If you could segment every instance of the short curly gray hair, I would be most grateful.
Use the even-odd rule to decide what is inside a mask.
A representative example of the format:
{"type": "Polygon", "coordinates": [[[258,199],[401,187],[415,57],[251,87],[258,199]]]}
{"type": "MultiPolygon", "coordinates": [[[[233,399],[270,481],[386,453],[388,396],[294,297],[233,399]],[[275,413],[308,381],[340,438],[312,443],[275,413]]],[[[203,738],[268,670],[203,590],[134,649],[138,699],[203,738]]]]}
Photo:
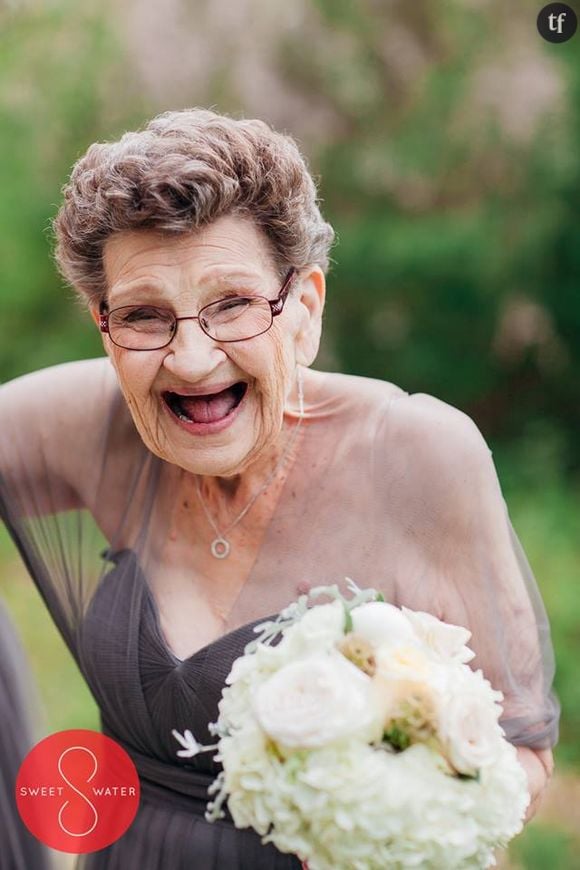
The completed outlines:
{"type": "Polygon", "coordinates": [[[63,187],[64,201],[53,223],[56,239],[55,257],[61,273],[87,303],[97,304],[105,298],[107,290],[103,265],[103,245],[112,234],[126,230],[153,229],[178,236],[210,223],[225,214],[239,213],[249,216],[268,237],[280,273],[291,266],[298,268],[317,264],[326,272],[335,231],[320,214],[316,186],[294,140],[258,120],[237,120],[202,108],[162,113],[137,132],[126,132],[118,142],[93,144],[74,166],[68,183],[63,187]]]}

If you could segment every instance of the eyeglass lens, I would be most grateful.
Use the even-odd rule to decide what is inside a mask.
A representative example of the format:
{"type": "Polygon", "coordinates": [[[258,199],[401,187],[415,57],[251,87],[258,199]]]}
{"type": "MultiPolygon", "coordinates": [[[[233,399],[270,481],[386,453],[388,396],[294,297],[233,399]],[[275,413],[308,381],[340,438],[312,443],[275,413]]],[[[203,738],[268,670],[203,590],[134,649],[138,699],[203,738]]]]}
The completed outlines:
{"type": "MultiPolygon", "coordinates": [[[[205,307],[199,314],[200,327],[212,338],[223,341],[235,341],[254,337],[268,330],[272,323],[272,314],[269,301],[261,297],[232,297],[224,299],[205,307]]],[[[125,306],[111,312],[109,316],[109,331],[112,339],[116,344],[129,349],[158,349],[169,343],[174,336],[178,322],[172,311],[165,309],[148,306],[125,306]]]]}

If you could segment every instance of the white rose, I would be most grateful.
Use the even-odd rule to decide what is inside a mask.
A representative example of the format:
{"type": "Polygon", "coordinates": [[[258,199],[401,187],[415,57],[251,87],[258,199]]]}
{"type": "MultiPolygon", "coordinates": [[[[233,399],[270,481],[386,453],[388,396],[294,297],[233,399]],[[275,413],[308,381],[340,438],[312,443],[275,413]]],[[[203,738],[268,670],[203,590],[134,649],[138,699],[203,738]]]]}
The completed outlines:
{"type": "Polygon", "coordinates": [[[315,655],[287,664],[270,677],[257,689],[254,699],[254,712],[263,730],[275,741],[285,746],[295,748],[313,748],[323,746],[341,738],[357,733],[374,736],[380,724],[371,689],[371,679],[339,653],[331,652],[327,654],[315,655]]]}
{"type": "Polygon", "coordinates": [[[403,612],[413,627],[419,639],[428,646],[441,657],[450,658],[463,664],[474,658],[475,653],[465,646],[471,637],[471,632],[463,627],[443,622],[431,614],[420,611],[416,611],[403,607],[403,612]]]}
{"type": "Polygon", "coordinates": [[[376,673],[385,679],[395,679],[419,681],[427,681],[431,676],[434,669],[432,660],[417,646],[413,644],[393,646],[386,644],[379,647],[376,651],[376,673]]]}
{"type": "Polygon", "coordinates": [[[354,632],[364,638],[374,646],[378,647],[385,644],[392,645],[410,644],[416,641],[416,637],[408,620],[398,607],[385,602],[369,602],[354,608],[351,612],[354,632]]]}
{"type": "Polygon", "coordinates": [[[307,610],[296,625],[297,632],[310,642],[317,645],[333,643],[344,634],[345,614],[344,607],[341,601],[337,600],[332,603],[317,605],[307,610]]]}
{"type": "Polygon", "coordinates": [[[473,775],[481,768],[489,766],[496,761],[501,750],[502,732],[498,722],[498,707],[475,686],[471,687],[462,682],[455,691],[442,697],[439,710],[439,736],[447,756],[454,768],[461,773],[473,775]]]}
{"type": "Polygon", "coordinates": [[[284,636],[279,645],[280,651],[285,657],[294,658],[311,652],[316,653],[332,649],[335,645],[344,635],[345,614],[344,607],[341,601],[337,600],[332,603],[317,605],[307,610],[298,622],[286,629],[284,636]]]}

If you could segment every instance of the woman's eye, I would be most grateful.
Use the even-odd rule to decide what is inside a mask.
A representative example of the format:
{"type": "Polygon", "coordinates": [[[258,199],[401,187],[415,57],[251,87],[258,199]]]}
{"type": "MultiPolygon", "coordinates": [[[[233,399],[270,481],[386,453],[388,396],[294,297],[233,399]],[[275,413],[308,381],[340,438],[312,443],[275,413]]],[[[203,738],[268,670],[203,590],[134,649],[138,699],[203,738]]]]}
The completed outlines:
{"type": "Polygon", "coordinates": [[[247,297],[230,297],[217,303],[214,310],[219,313],[224,313],[230,311],[236,311],[246,307],[251,303],[251,298],[247,297]]]}
{"type": "Polygon", "coordinates": [[[128,324],[134,323],[138,323],[150,320],[155,320],[164,319],[163,314],[155,309],[141,308],[137,309],[134,309],[124,315],[124,322],[128,324]]]}

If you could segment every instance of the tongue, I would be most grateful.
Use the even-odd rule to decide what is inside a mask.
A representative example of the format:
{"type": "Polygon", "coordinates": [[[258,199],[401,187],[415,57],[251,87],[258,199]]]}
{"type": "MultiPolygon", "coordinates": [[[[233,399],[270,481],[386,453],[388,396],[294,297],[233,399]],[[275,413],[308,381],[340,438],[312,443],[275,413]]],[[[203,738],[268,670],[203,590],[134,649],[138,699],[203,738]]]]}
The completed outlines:
{"type": "Polygon", "coordinates": [[[193,422],[202,423],[210,423],[221,419],[229,414],[236,404],[237,400],[236,395],[231,387],[219,393],[210,396],[198,397],[180,397],[180,404],[186,414],[193,422]]]}

